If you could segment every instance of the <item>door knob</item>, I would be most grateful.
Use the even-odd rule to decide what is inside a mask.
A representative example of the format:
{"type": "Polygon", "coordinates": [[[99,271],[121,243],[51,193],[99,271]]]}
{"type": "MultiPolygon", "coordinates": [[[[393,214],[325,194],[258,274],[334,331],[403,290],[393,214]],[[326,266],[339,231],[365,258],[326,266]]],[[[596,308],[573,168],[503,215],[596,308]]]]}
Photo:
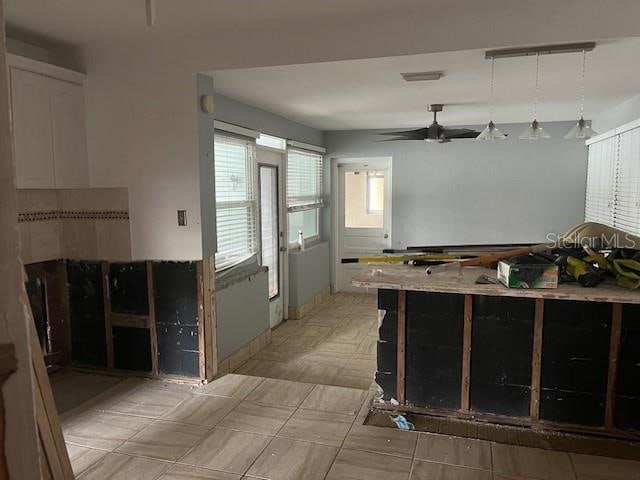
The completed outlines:
{"type": "Polygon", "coordinates": [[[385,233],[383,238],[386,239],[390,238],[389,237],[388,233],[385,233]]]}

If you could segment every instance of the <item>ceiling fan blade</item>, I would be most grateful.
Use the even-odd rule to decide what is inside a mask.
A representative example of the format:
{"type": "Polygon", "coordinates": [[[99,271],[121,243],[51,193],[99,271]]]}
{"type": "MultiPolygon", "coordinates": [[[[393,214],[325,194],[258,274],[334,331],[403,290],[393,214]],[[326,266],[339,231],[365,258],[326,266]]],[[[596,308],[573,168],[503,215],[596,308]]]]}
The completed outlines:
{"type": "Polygon", "coordinates": [[[402,131],[388,132],[379,133],[379,135],[390,135],[402,137],[407,137],[407,139],[421,139],[425,138],[428,132],[428,128],[421,128],[419,129],[402,131]]]}
{"type": "Polygon", "coordinates": [[[481,133],[470,129],[444,129],[443,136],[448,139],[456,139],[475,138],[481,133]]]}

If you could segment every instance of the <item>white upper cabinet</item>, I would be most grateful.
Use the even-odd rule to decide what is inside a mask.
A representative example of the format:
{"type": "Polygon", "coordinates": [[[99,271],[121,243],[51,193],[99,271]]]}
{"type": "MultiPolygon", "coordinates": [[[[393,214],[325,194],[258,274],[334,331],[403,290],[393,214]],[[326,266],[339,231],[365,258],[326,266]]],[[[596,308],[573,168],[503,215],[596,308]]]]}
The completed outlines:
{"type": "Polygon", "coordinates": [[[55,175],[53,157],[53,146],[51,114],[49,96],[49,78],[29,72],[12,69],[11,74],[12,108],[13,128],[16,162],[17,188],[55,188],[55,175]]]}
{"type": "Polygon", "coordinates": [[[53,157],[55,172],[55,183],[57,188],[76,188],[88,186],[89,181],[84,102],[84,94],[82,86],[68,82],[50,79],[50,98],[53,140],[53,157]]]}
{"type": "MultiPolygon", "coordinates": [[[[81,84],[55,78],[47,74],[46,65],[39,62],[33,62],[37,71],[11,67],[11,88],[13,129],[15,150],[17,183],[18,188],[80,188],[89,186],[88,162],[85,117],[84,92],[81,84]]],[[[52,67],[54,74],[60,68],[52,67]]]]}

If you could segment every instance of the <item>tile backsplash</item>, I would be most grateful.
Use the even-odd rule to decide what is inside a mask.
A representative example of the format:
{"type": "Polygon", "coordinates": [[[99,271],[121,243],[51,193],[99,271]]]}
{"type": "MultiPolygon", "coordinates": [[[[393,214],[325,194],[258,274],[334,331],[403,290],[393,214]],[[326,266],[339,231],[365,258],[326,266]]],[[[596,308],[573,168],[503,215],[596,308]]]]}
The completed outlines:
{"type": "Polygon", "coordinates": [[[88,188],[86,189],[18,189],[18,223],[21,239],[21,253],[24,263],[33,263],[63,258],[90,260],[131,260],[131,248],[128,203],[128,192],[126,188],[88,188]]]}

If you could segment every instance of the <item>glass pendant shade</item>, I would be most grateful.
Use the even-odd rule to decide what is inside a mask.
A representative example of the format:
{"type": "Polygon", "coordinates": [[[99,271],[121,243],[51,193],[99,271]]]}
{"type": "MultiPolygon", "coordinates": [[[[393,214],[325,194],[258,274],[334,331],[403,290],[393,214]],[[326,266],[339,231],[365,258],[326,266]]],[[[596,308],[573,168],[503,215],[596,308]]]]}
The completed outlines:
{"type": "Polygon", "coordinates": [[[564,138],[569,140],[574,139],[588,139],[598,134],[591,128],[591,126],[587,124],[585,120],[581,117],[576,124],[569,132],[564,138]]]}
{"type": "Polygon", "coordinates": [[[505,139],[506,137],[495,125],[491,120],[487,125],[482,131],[476,138],[476,140],[482,140],[487,141],[501,139],[505,139]]]}
{"type": "Polygon", "coordinates": [[[535,118],[531,124],[524,133],[519,136],[520,139],[525,140],[533,140],[546,139],[550,138],[550,137],[535,118]]]}

